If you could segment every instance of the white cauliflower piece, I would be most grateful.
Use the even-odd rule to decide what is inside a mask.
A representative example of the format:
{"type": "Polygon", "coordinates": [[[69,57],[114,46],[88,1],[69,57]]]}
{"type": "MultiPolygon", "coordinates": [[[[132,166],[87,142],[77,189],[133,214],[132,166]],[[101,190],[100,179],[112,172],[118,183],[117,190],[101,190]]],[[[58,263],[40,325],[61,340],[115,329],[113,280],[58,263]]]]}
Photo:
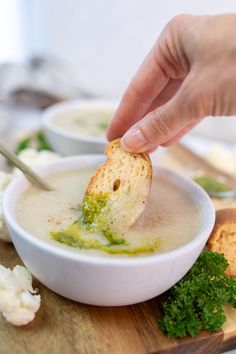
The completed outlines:
{"type": "MultiPolygon", "coordinates": [[[[28,148],[21,151],[18,156],[24,163],[33,169],[36,167],[48,164],[57,160],[61,158],[62,157],[58,154],[54,152],[47,150],[37,151],[36,149],[32,148],[28,148]]],[[[21,174],[21,171],[18,170],[20,169],[14,168],[13,173],[15,176],[21,174]]]]}
{"type": "Polygon", "coordinates": [[[28,270],[28,269],[22,266],[16,266],[12,271],[15,276],[16,281],[18,282],[18,286],[22,288],[24,290],[28,290],[32,293],[34,293],[35,292],[32,287],[32,278],[31,274],[28,270]]]}
{"type": "Polygon", "coordinates": [[[34,319],[36,313],[40,307],[41,299],[40,295],[36,295],[37,290],[33,290],[32,285],[32,277],[29,271],[25,267],[17,265],[12,271],[10,269],[0,265],[0,311],[6,320],[17,326],[25,325],[34,319]]]}
{"type": "Polygon", "coordinates": [[[214,166],[219,169],[228,173],[232,175],[236,175],[236,159],[233,153],[222,144],[218,143],[213,143],[210,147],[205,156],[206,160],[214,166]]]}
{"type": "Polygon", "coordinates": [[[3,215],[2,207],[2,203],[3,195],[4,191],[13,178],[12,174],[6,173],[2,171],[0,171],[0,239],[4,241],[10,242],[11,240],[11,239],[6,227],[3,215]]]}

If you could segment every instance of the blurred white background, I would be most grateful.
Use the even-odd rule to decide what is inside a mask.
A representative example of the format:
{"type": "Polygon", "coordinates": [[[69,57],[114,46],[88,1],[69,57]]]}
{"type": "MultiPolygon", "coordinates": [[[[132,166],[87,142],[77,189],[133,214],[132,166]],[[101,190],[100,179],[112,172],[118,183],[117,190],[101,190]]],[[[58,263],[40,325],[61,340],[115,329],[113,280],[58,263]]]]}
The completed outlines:
{"type": "Polygon", "coordinates": [[[177,14],[185,12],[196,14],[209,14],[236,11],[236,0],[206,0],[202,1],[196,0],[167,0],[163,1],[159,0],[65,0],[0,0],[0,61],[21,61],[36,54],[58,59],[73,72],[73,78],[82,87],[93,94],[100,96],[120,96],[124,88],[150,48],[167,21],[177,14]]]}
{"type": "MultiPolygon", "coordinates": [[[[180,13],[205,14],[213,14],[229,12],[236,12],[236,0],[180,0],[176,1],[170,0],[59,0],[0,0],[0,98],[4,98],[17,89],[24,87],[50,93],[60,97],[107,97],[119,99],[127,84],[141,63],[165,25],[171,18],[180,13]],[[38,65],[39,61],[28,61],[34,57],[43,58],[43,64],[38,65]],[[5,63],[14,63],[15,65],[1,65],[5,63]]],[[[221,118],[208,118],[194,130],[209,137],[223,139],[235,142],[236,118],[228,118],[227,122],[221,118]]],[[[26,124],[33,124],[30,113],[26,124]]],[[[27,103],[33,102],[31,95],[27,103]]],[[[26,116],[24,111],[22,117],[26,116]]]]}

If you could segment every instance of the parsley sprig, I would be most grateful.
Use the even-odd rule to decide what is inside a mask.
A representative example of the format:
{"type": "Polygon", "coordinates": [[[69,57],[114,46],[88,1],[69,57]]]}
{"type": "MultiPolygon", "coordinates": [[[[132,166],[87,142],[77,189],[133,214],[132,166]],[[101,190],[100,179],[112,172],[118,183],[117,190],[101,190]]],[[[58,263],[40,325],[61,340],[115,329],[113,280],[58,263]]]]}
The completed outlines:
{"type": "Polygon", "coordinates": [[[38,151],[47,150],[52,150],[52,149],[48,143],[46,138],[43,132],[41,131],[37,131],[39,132],[33,133],[22,139],[18,142],[16,149],[16,151],[15,151],[17,155],[22,151],[28,148],[34,148],[38,151]]]}
{"type": "Polygon", "coordinates": [[[194,337],[199,333],[201,329],[206,329],[211,332],[218,331],[226,320],[223,306],[229,304],[236,308],[236,280],[228,276],[224,273],[228,266],[228,263],[223,254],[207,251],[202,253],[191,269],[182,280],[179,281],[170,291],[169,297],[163,306],[164,311],[164,315],[163,319],[159,321],[159,328],[170,337],[183,337],[189,335],[194,337]]]}

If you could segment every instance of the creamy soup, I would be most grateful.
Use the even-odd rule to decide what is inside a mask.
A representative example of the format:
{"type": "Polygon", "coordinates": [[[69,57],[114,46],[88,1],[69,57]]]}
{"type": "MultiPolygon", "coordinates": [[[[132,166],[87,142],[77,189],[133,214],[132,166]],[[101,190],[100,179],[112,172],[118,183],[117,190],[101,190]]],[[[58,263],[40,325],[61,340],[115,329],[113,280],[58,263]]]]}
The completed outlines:
{"type": "MultiPolygon", "coordinates": [[[[119,252],[113,250],[130,250],[133,256],[146,255],[152,252],[163,252],[172,250],[185,244],[191,240],[199,229],[200,221],[200,214],[197,202],[195,205],[186,192],[178,188],[173,184],[165,180],[160,176],[154,176],[148,201],[144,212],[136,223],[122,236],[125,240],[125,244],[111,246],[107,247],[107,239],[100,233],[91,233],[84,231],[83,238],[89,240],[95,240],[114,253],[119,252]],[[149,250],[150,245],[156,245],[149,250]],[[137,250],[137,252],[132,252],[132,250],[137,250]]],[[[110,254],[107,251],[95,249],[81,249],[64,244],[52,239],[52,232],[57,232],[62,231],[79,219],[81,215],[81,205],[85,189],[91,176],[95,171],[91,169],[78,169],[60,173],[49,177],[48,180],[56,189],[56,191],[50,192],[42,191],[34,187],[29,187],[18,200],[16,211],[17,219],[20,225],[27,231],[36,237],[48,243],[71,250],[73,252],[82,252],[88,254],[114,257],[114,254],[110,254]]],[[[125,257],[130,256],[121,251],[121,256],[125,257]]]]}
{"type": "Polygon", "coordinates": [[[105,137],[105,133],[110,120],[111,120],[113,114],[113,110],[98,109],[96,110],[87,109],[81,110],[77,110],[66,113],[57,114],[53,120],[54,124],[63,129],[70,132],[74,133],[78,133],[84,135],[96,137],[105,137]]]}

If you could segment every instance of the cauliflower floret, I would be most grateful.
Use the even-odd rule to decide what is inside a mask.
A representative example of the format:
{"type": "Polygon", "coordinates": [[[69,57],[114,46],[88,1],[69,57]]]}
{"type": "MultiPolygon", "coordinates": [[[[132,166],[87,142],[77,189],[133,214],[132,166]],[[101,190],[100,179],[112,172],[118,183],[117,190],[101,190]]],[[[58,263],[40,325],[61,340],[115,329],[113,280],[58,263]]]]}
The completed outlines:
{"type": "MultiPolygon", "coordinates": [[[[53,162],[61,158],[62,157],[58,154],[54,152],[46,150],[38,151],[36,149],[32,148],[28,148],[21,151],[18,156],[23,162],[33,169],[36,167],[48,164],[49,163],[53,162]]],[[[18,175],[21,173],[18,168],[14,168],[13,173],[14,175],[18,175]]]]}
{"type": "Polygon", "coordinates": [[[20,266],[16,266],[12,271],[15,276],[16,281],[18,282],[18,286],[22,288],[24,290],[28,290],[32,293],[34,293],[35,292],[32,287],[32,277],[30,272],[24,267],[20,266]]]}
{"type": "Polygon", "coordinates": [[[15,325],[25,325],[34,319],[36,313],[40,307],[41,299],[40,295],[36,295],[37,290],[33,290],[32,285],[32,277],[30,273],[26,268],[22,266],[18,266],[14,267],[13,271],[0,265],[0,310],[5,319],[15,325]]]}
{"type": "Polygon", "coordinates": [[[210,146],[210,147],[208,151],[205,156],[206,160],[210,163],[217,168],[230,174],[235,175],[236,173],[236,160],[234,154],[223,145],[219,143],[215,143],[210,146]]]}
{"type": "Polygon", "coordinates": [[[6,173],[2,171],[0,171],[0,239],[4,241],[10,242],[11,240],[11,239],[6,227],[3,215],[2,207],[2,203],[3,195],[4,191],[13,178],[12,174],[6,173]]]}

